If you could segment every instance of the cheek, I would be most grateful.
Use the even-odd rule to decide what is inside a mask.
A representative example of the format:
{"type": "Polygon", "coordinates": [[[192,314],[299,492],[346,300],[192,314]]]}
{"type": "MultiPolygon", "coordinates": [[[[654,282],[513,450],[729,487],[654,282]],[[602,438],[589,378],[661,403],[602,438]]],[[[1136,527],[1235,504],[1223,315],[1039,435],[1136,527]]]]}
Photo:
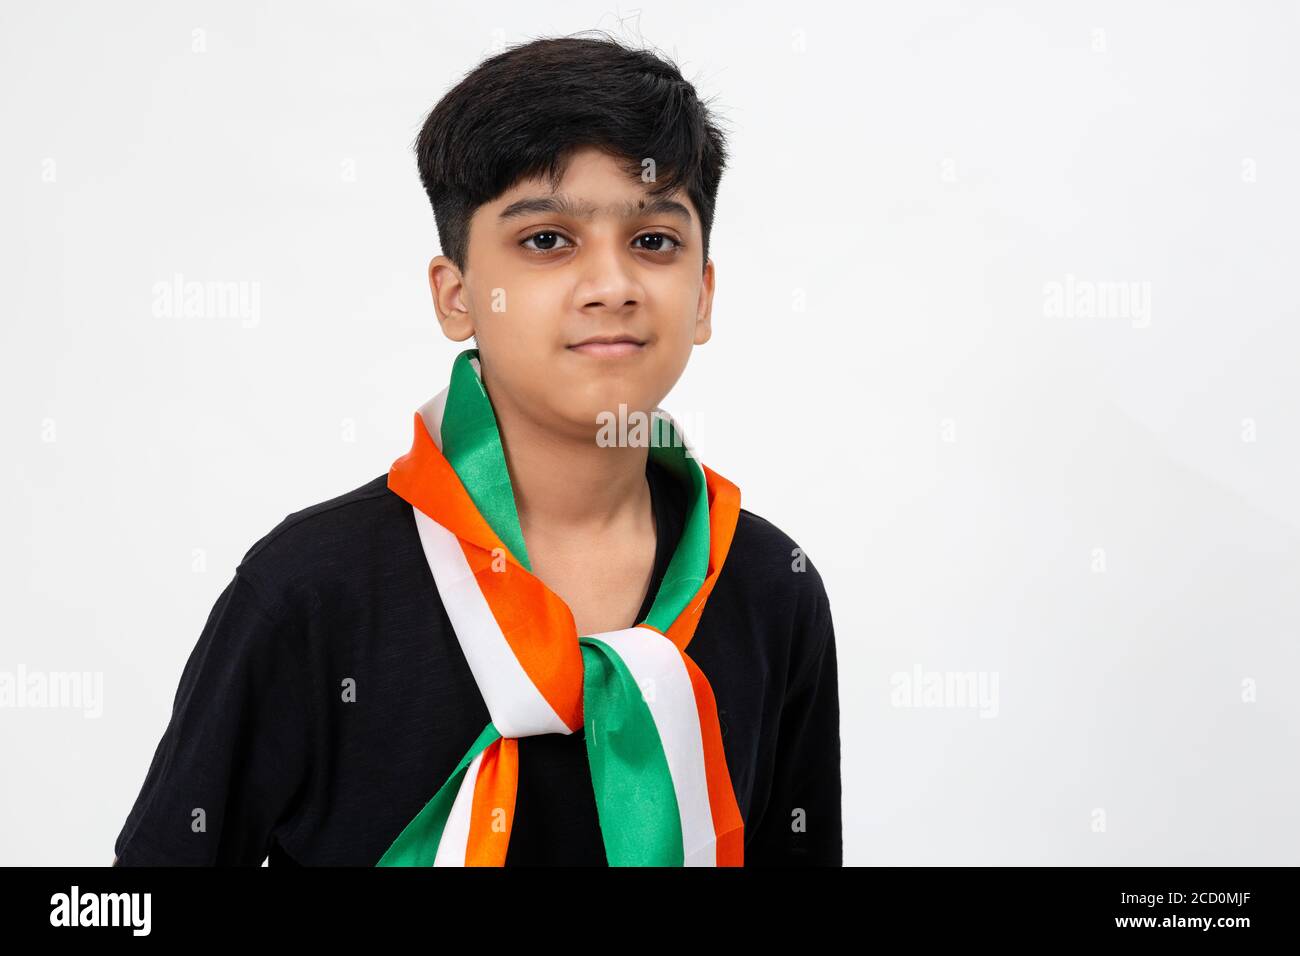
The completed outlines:
{"type": "Polygon", "coordinates": [[[537,355],[539,348],[553,348],[560,332],[553,317],[558,314],[554,299],[542,289],[526,284],[498,280],[497,284],[490,286],[474,298],[476,334],[483,346],[505,357],[510,354],[537,355]]]}
{"type": "Polygon", "coordinates": [[[664,347],[656,357],[655,367],[657,390],[666,394],[681,376],[689,360],[693,346],[693,335],[689,329],[677,334],[672,342],[663,342],[664,347]]]}
{"type": "Polygon", "coordinates": [[[686,362],[694,345],[696,326],[694,299],[688,307],[683,305],[675,312],[673,320],[662,327],[659,341],[663,354],[660,360],[670,364],[686,362]]]}
{"type": "Polygon", "coordinates": [[[558,340],[562,332],[557,316],[563,314],[563,303],[562,296],[542,283],[520,283],[516,282],[502,288],[500,295],[498,309],[505,309],[491,314],[488,319],[499,326],[505,333],[514,338],[534,343],[558,340]]]}

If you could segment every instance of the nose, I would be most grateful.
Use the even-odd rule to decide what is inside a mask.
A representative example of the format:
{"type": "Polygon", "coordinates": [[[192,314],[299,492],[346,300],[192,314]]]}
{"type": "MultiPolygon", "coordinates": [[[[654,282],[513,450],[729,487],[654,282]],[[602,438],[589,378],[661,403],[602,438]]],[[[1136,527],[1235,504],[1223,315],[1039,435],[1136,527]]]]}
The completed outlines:
{"type": "Polygon", "coordinates": [[[603,309],[614,312],[621,312],[639,303],[645,293],[635,272],[631,251],[620,247],[621,239],[609,237],[589,240],[583,248],[579,258],[581,274],[575,293],[577,306],[584,311],[603,309]]]}

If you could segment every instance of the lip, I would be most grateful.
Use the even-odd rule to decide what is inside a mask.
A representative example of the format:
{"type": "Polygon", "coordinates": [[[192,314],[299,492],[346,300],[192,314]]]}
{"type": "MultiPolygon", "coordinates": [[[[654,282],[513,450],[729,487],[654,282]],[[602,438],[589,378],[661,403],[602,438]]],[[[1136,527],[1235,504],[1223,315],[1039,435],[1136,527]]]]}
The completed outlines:
{"type": "Polygon", "coordinates": [[[611,358],[630,356],[640,353],[645,348],[645,343],[631,335],[622,334],[611,336],[593,336],[580,342],[568,346],[569,351],[594,357],[611,358]]]}

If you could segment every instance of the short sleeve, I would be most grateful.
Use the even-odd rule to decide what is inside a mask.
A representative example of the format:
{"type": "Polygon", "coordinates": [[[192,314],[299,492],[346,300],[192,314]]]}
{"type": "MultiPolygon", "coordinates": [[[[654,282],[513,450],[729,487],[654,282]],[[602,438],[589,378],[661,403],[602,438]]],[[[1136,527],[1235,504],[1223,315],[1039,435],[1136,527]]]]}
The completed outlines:
{"type": "Polygon", "coordinates": [[[218,598],[181,674],[169,722],[157,746],[140,792],[115,843],[116,865],[261,865],[274,838],[292,830],[308,776],[309,695],[305,681],[303,628],[266,601],[251,577],[240,569],[218,598]]]}
{"type": "Polygon", "coordinates": [[[817,613],[810,618],[803,660],[796,660],[780,717],[772,791],[755,836],[746,849],[746,866],[843,866],[840,713],[835,635],[828,600],[821,591],[817,613]]]}

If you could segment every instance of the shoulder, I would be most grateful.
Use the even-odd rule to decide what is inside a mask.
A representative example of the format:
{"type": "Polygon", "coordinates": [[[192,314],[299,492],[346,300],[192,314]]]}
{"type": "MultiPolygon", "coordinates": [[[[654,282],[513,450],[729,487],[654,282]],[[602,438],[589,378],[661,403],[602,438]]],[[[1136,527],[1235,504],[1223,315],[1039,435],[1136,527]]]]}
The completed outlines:
{"type": "Polygon", "coordinates": [[[280,614],[293,610],[313,614],[320,606],[320,595],[332,587],[345,585],[349,578],[360,578],[417,540],[409,505],[387,487],[387,472],[344,493],[290,513],[251,546],[236,569],[236,574],[250,580],[267,605],[280,614]]]}
{"type": "Polygon", "coordinates": [[[728,576],[730,586],[739,588],[748,602],[779,618],[787,617],[795,629],[816,638],[830,629],[830,602],[820,573],[805,549],[789,534],[770,520],[742,506],[731,546],[724,564],[722,575],[728,576]]]}
{"type": "Polygon", "coordinates": [[[733,556],[741,557],[749,571],[765,585],[781,581],[814,592],[823,591],[821,577],[805,550],[791,535],[766,518],[742,506],[727,561],[733,556]]]}

